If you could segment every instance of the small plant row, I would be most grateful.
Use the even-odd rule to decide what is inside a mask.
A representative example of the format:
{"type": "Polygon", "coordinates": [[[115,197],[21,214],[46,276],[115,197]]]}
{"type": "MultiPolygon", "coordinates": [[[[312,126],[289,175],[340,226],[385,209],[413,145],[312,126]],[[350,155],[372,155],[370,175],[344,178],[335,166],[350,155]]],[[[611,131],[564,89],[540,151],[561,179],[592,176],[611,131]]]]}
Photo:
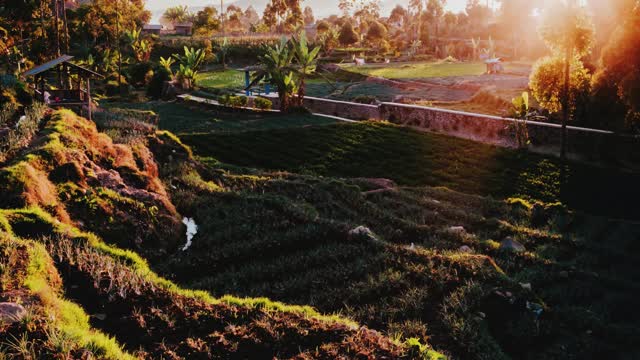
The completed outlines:
{"type": "MultiPolygon", "coordinates": [[[[24,109],[25,115],[19,118],[15,124],[10,128],[5,128],[5,132],[0,134],[0,163],[6,161],[11,155],[27,145],[38,130],[41,122],[45,114],[46,108],[43,104],[36,103],[24,109]]],[[[4,107],[0,116],[0,121],[7,125],[9,124],[11,118],[15,118],[15,112],[10,106],[4,107]]],[[[2,123],[0,123],[0,130],[2,130],[2,123]]]]}
{"type": "MultiPolygon", "coordinates": [[[[247,107],[250,102],[248,97],[243,95],[235,96],[228,94],[218,97],[218,103],[223,106],[226,106],[234,108],[240,108],[247,107]]],[[[273,105],[272,102],[268,99],[260,97],[254,97],[251,101],[254,108],[265,111],[271,110],[273,105]]]]}

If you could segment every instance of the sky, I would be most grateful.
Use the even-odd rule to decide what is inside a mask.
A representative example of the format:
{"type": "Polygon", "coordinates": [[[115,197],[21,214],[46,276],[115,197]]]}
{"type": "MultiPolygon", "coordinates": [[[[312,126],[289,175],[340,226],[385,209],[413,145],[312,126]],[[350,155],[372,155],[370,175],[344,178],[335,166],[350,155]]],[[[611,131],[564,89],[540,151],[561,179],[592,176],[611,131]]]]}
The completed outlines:
{"type": "MultiPolygon", "coordinates": [[[[180,5],[195,6],[203,6],[215,4],[218,8],[220,5],[220,0],[146,0],[147,7],[152,10],[160,10],[172,6],[180,5]]],[[[337,13],[337,6],[338,0],[308,0],[303,2],[304,5],[310,5],[319,16],[325,16],[331,13],[337,13]],[[335,6],[327,6],[331,3],[335,3],[335,6]]],[[[397,4],[401,4],[406,8],[410,0],[383,0],[383,9],[388,13],[397,4]]],[[[466,0],[447,0],[447,9],[451,10],[455,12],[461,11],[465,8],[466,0]]],[[[244,4],[252,4],[256,7],[258,11],[262,11],[266,0],[239,0],[244,4]]],[[[225,7],[233,2],[233,0],[225,0],[225,7]]]]}

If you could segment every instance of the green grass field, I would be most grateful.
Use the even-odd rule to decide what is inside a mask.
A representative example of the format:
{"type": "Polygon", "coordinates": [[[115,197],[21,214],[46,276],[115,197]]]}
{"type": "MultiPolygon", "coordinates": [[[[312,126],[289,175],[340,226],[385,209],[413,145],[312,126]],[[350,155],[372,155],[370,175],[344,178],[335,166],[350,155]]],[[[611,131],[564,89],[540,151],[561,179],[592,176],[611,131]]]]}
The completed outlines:
{"type": "Polygon", "coordinates": [[[610,170],[574,164],[567,165],[565,184],[561,187],[561,166],[557,159],[497,147],[441,135],[419,132],[410,129],[382,123],[335,124],[307,129],[297,128],[248,132],[228,135],[182,134],[183,142],[193,146],[197,154],[204,157],[212,157],[226,163],[243,166],[306,173],[325,176],[348,177],[387,178],[403,185],[416,186],[423,185],[447,187],[462,192],[500,198],[517,197],[548,202],[563,201],[573,208],[586,210],[593,213],[617,216],[636,216],[636,202],[640,197],[640,190],[634,184],[640,180],[640,176],[623,174],[610,170]]]}
{"type": "Polygon", "coordinates": [[[620,354],[639,354],[638,345],[631,339],[637,332],[634,289],[638,290],[637,244],[640,228],[631,224],[569,213],[559,205],[531,207],[518,199],[507,202],[430,187],[402,187],[390,189],[372,180],[339,178],[343,176],[379,176],[416,184],[429,179],[432,183],[464,186],[469,191],[496,190],[514,180],[539,192],[552,190],[557,169],[552,161],[440,136],[428,135],[386,125],[362,123],[299,129],[247,132],[224,135],[182,136],[199,154],[210,154],[235,165],[257,165],[303,171],[308,175],[255,170],[209,161],[198,173],[216,186],[205,185],[199,175],[180,167],[163,174],[179,212],[195,218],[200,228],[191,250],[155,263],[163,273],[172,274],[178,282],[195,289],[205,289],[217,295],[264,296],[294,304],[311,305],[326,313],[338,312],[389,335],[421,338],[455,359],[555,359],[601,357],[619,358],[620,354]],[[515,254],[498,250],[500,241],[511,236],[528,248],[525,253],[515,254]],[[367,226],[375,235],[351,233],[357,226],[367,226]],[[471,253],[462,252],[461,246],[469,246],[471,253]]]}
{"type": "Polygon", "coordinates": [[[119,103],[104,104],[106,108],[113,107],[132,108],[146,110],[152,110],[160,116],[159,127],[164,130],[168,130],[179,135],[196,134],[222,133],[263,130],[267,130],[335,124],[338,120],[306,114],[290,115],[282,115],[278,113],[268,114],[260,114],[244,112],[224,112],[212,110],[208,111],[200,106],[181,103],[151,102],[141,104],[119,103]]]}
{"type": "MultiPolygon", "coordinates": [[[[373,76],[382,77],[390,79],[414,79],[440,77],[465,76],[482,75],[486,70],[485,64],[480,62],[461,63],[423,62],[421,63],[403,63],[381,64],[374,64],[362,66],[348,65],[341,66],[345,70],[369,76],[373,76]]],[[[507,63],[505,69],[507,72],[514,71],[520,72],[528,66],[527,64],[515,63],[513,64],[507,63]]]]}
{"type": "Polygon", "coordinates": [[[226,70],[221,70],[199,73],[196,78],[196,84],[201,87],[216,89],[236,89],[243,88],[245,83],[244,77],[244,73],[233,69],[228,69],[226,70]]]}

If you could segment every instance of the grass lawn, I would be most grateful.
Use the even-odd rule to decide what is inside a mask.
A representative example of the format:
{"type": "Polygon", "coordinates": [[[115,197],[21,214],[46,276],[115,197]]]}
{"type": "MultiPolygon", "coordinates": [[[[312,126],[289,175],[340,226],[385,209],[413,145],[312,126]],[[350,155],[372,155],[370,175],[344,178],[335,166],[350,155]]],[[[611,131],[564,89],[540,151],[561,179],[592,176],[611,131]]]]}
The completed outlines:
{"type": "Polygon", "coordinates": [[[316,127],[308,129],[298,128],[246,132],[227,135],[182,133],[182,140],[193,147],[197,155],[215,158],[225,163],[243,166],[306,173],[325,176],[348,177],[389,178],[402,185],[416,186],[423,185],[447,187],[462,192],[500,198],[515,197],[552,202],[561,201],[573,208],[586,210],[591,213],[615,216],[638,217],[636,205],[640,195],[640,190],[637,186],[640,176],[575,164],[567,166],[565,186],[561,187],[561,167],[558,160],[441,135],[420,132],[396,126],[378,123],[357,123],[316,127]]]}
{"type": "Polygon", "coordinates": [[[225,70],[220,70],[216,71],[199,73],[196,78],[197,85],[203,87],[217,89],[232,89],[244,87],[245,82],[244,77],[244,73],[233,69],[229,69],[225,70]]]}
{"type": "MultiPolygon", "coordinates": [[[[482,75],[486,70],[486,65],[480,62],[462,63],[421,62],[423,63],[403,63],[381,64],[374,64],[362,66],[348,65],[343,66],[343,69],[365,75],[382,77],[390,79],[411,79],[441,77],[482,75]]],[[[519,63],[510,64],[506,63],[504,69],[508,72],[515,71],[520,72],[528,65],[519,63]]]]}
{"type": "Polygon", "coordinates": [[[276,113],[270,114],[262,114],[235,112],[208,111],[199,106],[182,103],[153,102],[141,104],[117,103],[105,104],[106,107],[134,108],[138,109],[151,110],[160,115],[159,127],[164,130],[168,130],[178,135],[191,135],[195,134],[204,135],[212,133],[226,133],[242,131],[268,130],[286,128],[335,124],[338,120],[310,115],[302,114],[293,116],[276,113]]]}

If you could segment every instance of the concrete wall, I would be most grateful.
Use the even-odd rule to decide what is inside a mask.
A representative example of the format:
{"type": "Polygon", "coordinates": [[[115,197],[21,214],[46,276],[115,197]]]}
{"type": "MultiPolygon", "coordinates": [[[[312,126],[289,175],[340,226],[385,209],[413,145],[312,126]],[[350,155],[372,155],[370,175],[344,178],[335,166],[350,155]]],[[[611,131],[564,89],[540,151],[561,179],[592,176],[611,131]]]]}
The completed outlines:
{"type": "MultiPolygon", "coordinates": [[[[340,117],[355,120],[375,120],[380,119],[379,107],[376,105],[371,105],[348,102],[332,100],[328,99],[311,97],[305,97],[303,105],[313,113],[340,117]]],[[[273,103],[273,109],[279,109],[279,98],[272,94],[264,97],[269,98],[273,103]]]]}

